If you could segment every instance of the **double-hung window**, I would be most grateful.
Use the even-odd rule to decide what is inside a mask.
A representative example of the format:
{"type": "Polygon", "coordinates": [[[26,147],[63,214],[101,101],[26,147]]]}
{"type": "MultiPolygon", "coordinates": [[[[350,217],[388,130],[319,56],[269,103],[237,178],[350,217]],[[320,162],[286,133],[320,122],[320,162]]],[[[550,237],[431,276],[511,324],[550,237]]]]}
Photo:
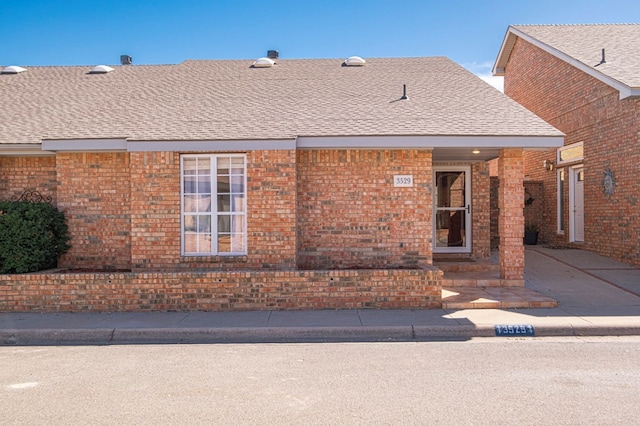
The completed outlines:
{"type": "Polygon", "coordinates": [[[182,254],[187,256],[212,255],[246,255],[246,155],[226,154],[224,155],[181,155],[181,176],[182,254]]]}

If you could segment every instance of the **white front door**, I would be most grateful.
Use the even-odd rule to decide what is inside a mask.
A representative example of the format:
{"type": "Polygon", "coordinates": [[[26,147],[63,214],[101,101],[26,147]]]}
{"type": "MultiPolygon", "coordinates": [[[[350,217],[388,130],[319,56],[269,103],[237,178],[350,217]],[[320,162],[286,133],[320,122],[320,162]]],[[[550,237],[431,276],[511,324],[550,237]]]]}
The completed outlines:
{"type": "Polygon", "coordinates": [[[581,166],[577,168],[572,168],[570,174],[570,238],[571,242],[584,242],[584,170],[581,166]]]}
{"type": "Polygon", "coordinates": [[[433,217],[433,251],[437,253],[467,253],[471,251],[471,213],[470,168],[463,166],[436,166],[434,170],[433,217]]]}

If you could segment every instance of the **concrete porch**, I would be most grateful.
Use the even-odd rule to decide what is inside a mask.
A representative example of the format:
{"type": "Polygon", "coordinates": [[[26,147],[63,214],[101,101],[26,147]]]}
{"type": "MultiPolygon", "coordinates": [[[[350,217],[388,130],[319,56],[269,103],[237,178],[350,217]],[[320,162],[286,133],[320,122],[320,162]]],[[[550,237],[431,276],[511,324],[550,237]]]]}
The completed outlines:
{"type": "Polygon", "coordinates": [[[557,301],[525,287],[523,283],[518,283],[500,278],[500,270],[498,252],[494,251],[489,259],[470,259],[439,257],[434,257],[434,265],[443,271],[442,290],[442,309],[504,309],[527,308],[554,308],[558,306],[557,301]]]}

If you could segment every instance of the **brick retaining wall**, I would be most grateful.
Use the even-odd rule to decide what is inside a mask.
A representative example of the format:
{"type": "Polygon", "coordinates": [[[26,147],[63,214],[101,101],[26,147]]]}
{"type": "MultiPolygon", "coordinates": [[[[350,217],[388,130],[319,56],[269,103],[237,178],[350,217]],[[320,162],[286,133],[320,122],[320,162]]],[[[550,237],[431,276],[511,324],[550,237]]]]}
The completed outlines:
{"type": "Polygon", "coordinates": [[[56,311],[79,312],[146,311],[201,311],[276,310],[361,308],[440,308],[442,272],[426,265],[423,269],[372,270],[286,271],[222,271],[159,273],[42,273],[11,275],[0,275],[0,312],[49,312],[56,311]]]}

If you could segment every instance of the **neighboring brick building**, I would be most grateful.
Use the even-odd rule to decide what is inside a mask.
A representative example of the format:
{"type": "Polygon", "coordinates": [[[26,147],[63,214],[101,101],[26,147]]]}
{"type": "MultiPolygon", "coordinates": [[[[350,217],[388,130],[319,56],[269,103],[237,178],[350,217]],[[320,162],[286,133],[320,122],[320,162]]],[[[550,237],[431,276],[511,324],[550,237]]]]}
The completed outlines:
{"type": "Polygon", "coordinates": [[[542,229],[541,237],[546,243],[579,247],[634,264],[640,264],[640,186],[638,176],[640,169],[640,62],[635,58],[640,48],[640,24],[600,25],[529,25],[509,27],[494,68],[495,75],[504,75],[504,89],[506,94],[566,134],[564,148],[525,152],[525,179],[542,182],[544,190],[544,211],[538,222],[542,229]]]}
{"type": "MultiPolygon", "coordinates": [[[[81,309],[133,309],[137,304],[162,309],[229,309],[359,307],[437,307],[438,270],[433,267],[434,255],[488,258],[490,254],[490,190],[488,161],[500,158],[500,238],[501,277],[506,285],[524,285],[522,160],[523,150],[562,147],[562,133],[447,58],[352,59],[323,60],[193,61],[164,66],[62,67],[3,68],[0,84],[4,104],[0,116],[0,200],[18,196],[25,190],[36,190],[51,198],[68,219],[72,248],[58,262],[61,268],[115,271],[112,278],[101,277],[95,289],[81,288],[87,298],[68,302],[81,309]],[[95,306],[109,286],[123,301],[108,295],[100,307],[95,306]],[[226,302],[211,301],[227,291],[226,302]]],[[[69,280],[54,276],[49,285],[76,294],[69,280]]],[[[0,284],[0,297],[10,295],[14,284],[0,284]]],[[[36,296],[11,307],[38,304],[36,296]]]]}

